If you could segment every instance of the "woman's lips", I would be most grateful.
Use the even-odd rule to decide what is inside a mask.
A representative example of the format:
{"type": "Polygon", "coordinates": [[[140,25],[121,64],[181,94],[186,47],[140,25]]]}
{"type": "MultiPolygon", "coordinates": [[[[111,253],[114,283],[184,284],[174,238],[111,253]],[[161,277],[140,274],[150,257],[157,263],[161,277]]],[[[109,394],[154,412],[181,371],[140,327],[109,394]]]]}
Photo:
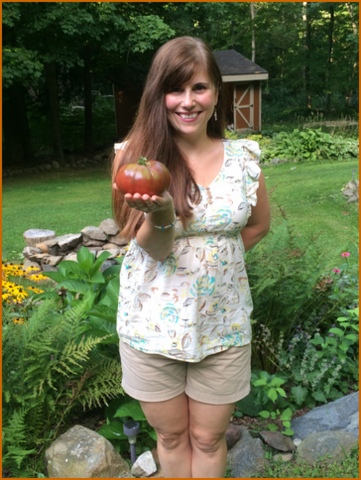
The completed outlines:
{"type": "Polygon", "coordinates": [[[195,113],[177,113],[177,114],[182,120],[191,122],[197,118],[199,114],[199,112],[195,113]]]}

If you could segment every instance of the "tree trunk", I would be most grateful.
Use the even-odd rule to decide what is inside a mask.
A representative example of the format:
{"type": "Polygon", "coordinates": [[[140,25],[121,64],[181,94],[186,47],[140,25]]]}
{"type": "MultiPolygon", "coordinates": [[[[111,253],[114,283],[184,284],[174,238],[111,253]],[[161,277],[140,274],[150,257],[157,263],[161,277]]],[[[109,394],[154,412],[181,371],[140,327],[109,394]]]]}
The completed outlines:
{"type": "MultiPolygon", "coordinates": [[[[347,10],[350,16],[352,27],[353,34],[357,39],[359,35],[358,30],[357,16],[355,15],[354,6],[352,2],[347,2],[346,5],[347,10]]],[[[353,61],[353,69],[350,80],[350,83],[353,84],[355,80],[355,78],[358,74],[358,61],[359,53],[358,50],[353,61]]],[[[357,93],[351,89],[346,93],[346,105],[351,105],[353,95],[357,93]]]]}
{"type": "Polygon", "coordinates": [[[304,49],[305,53],[304,72],[304,87],[306,95],[306,104],[308,109],[312,109],[312,100],[311,87],[310,72],[311,50],[311,22],[309,12],[309,2],[303,2],[303,11],[304,33],[304,49]]]}
{"type": "Polygon", "coordinates": [[[55,157],[60,160],[64,159],[63,151],[61,133],[60,118],[59,109],[58,86],[56,67],[55,61],[45,65],[45,75],[49,102],[50,118],[52,133],[52,137],[53,153],[55,157]]]}
{"type": "Polygon", "coordinates": [[[250,1],[251,24],[252,34],[251,46],[252,52],[252,62],[255,62],[256,58],[256,53],[255,34],[255,24],[254,26],[255,14],[254,3],[250,1]]]}
{"type": "Polygon", "coordinates": [[[19,85],[13,85],[3,91],[3,165],[9,167],[21,167],[33,165],[35,163],[35,159],[32,146],[27,114],[26,99],[26,89],[19,85]]]}
{"type": "Polygon", "coordinates": [[[84,149],[86,153],[90,154],[94,154],[93,133],[93,127],[92,104],[92,87],[90,61],[90,52],[85,48],[84,59],[84,113],[85,117],[84,132],[84,149]]]}
{"type": "Polygon", "coordinates": [[[330,17],[328,28],[328,60],[326,68],[326,109],[328,112],[331,108],[331,94],[332,96],[331,87],[331,80],[333,57],[333,36],[334,28],[335,14],[334,16],[335,9],[332,3],[328,5],[329,9],[330,17]]]}

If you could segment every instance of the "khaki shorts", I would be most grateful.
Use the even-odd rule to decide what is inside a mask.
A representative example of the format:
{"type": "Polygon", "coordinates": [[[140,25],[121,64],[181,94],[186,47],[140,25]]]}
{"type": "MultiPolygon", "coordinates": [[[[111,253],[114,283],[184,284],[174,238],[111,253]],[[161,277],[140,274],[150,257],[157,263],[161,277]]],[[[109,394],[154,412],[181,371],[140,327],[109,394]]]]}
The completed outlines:
{"type": "Polygon", "coordinates": [[[120,351],[122,367],[122,387],[127,394],[140,401],[149,402],[159,402],[169,400],[185,392],[191,398],[199,402],[217,405],[223,405],[233,403],[243,398],[250,392],[251,348],[250,344],[240,347],[232,347],[222,352],[211,355],[199,362],[193,363],[170,359],[162,355],[145,353],[133,348],[121,340],[120,345],[120,351]]]}

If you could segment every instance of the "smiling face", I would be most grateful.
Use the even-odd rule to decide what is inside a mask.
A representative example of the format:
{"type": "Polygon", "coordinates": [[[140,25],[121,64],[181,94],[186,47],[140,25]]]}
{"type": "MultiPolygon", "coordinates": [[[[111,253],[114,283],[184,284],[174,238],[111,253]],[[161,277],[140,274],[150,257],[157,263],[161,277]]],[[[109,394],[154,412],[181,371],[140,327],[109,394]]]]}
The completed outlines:
{"type": "Polygon", "coordinates": [[[218,96],[217,90],[215,86],[211,81],[203,69],[196,72],[190,80],[181,85],[171,88],[165,95],[165,103],[168,120],[178,136],[184,137],[206,134],[208,121],[213,116],[215,105],[217,104],[218,96]]]}

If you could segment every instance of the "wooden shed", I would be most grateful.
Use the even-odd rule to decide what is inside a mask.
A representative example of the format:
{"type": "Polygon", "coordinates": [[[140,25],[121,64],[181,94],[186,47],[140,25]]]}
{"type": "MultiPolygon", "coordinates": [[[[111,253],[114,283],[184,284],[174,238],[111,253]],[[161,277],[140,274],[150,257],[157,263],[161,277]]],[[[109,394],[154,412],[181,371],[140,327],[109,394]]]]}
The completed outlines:
{"type": "Polygon", "coordinates": [[[234,50],[214,51],[213,52],[221,72],[225,88],[226,97],[226,101],[229,106],[227,110],[227,123],[235,130],[242,130],[261,131],[262,98],[262,86],[261,82],[268,79],[268,72],[261,67],[234,50]]]}

